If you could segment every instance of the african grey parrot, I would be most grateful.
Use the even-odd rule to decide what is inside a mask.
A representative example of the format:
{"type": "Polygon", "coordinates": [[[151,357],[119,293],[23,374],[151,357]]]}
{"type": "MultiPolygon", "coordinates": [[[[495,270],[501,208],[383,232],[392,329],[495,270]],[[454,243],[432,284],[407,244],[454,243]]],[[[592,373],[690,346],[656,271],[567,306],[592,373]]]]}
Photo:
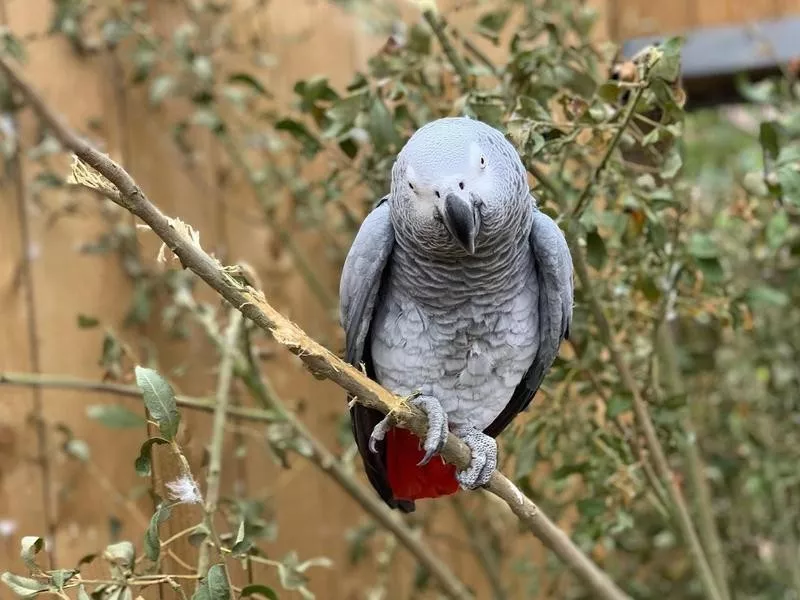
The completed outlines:
{"type": "Polygon", "coordinates": [[[393,167],[390,191],[363,221],[346,258],[340,282],[340,321],[346,336],[346,360],[355,367],[363,363],[368,376],[399,396],[413,396],[410,402],[428,414],[428,429],[424,442],[374,409],[355,404],[351,408],[352,430],[370,482],[387,505],[409,513],[415,509],[414,500],[453,494],[461,486],[469,490],[485,485],[497,465],[497,438],[519,412],[527,408],[569,332],[572,318],[573,290],[572,259],[558,224],[538,209],[527,185],[526,171],[513,145],[497,130],[477,120],[461,117],[436,119],[417,130],[399,153],[393,167]],[[433,457],[443,446],[449,430],[464,441],[472,451],[471,465],[462,471],[433,457]]]}

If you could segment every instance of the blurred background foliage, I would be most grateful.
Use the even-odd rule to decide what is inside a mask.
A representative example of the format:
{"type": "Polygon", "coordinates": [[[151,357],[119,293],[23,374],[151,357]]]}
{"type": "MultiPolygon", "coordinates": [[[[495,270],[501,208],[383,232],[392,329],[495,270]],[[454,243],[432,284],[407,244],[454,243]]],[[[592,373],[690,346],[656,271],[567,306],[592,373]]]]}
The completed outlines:
{"type": "MultiPolygon", "coordinates": [[[[214,146],[247,181],[261,211],[242,218],[261,219],[307,284],[307,293],[335,320],[336,289],[322,273],[338,272],[356,228],[376,200],[387,193],[393,157],[414,130],[431,119],[456,113],[477,118],[505,130],[524,158],[539,205],[574,236],[589,265],[593,295],[599,299],[612,333],[644,396],[678,485],[687,499],[704,551],[728,599],[789,600],[800,595],[800,475],[800,333],[800,115],[797,74],[788,68],[782,77],[738,83],[750,103],[686,113],[678,73],[681,39],[674,38],[628,62],[592,35],[598,12],[582,2],[501,0],[477,3],[471,29],[450,27],[448,12],[400,15],[391,2],[340,1],[370,32],[387,40],[346,88],[333,86],[324,74],[294,83],[291,110],[278,103],[259,73],[277,66],[259,38],[234,35],[236,23],[249,15],[222,2],[186,1],[172,24],[151,23],[144,5],[134,2],[96,6],[80,1],[57,0],[49,34],[64,36],[85,60],[97,60],[102,49],[117,48],[124,58],[125,85],[145,89],[153,113],[169,123],[169,134],[191,170],[200,164],[197,131],[212,132],[214,146]],[[324,241],[325,255],[311,257],[298,237],[304,231],[324,241]]],[[[502,470],[570,532],[572,538],[635,598],[703,598],[708,596],[674,519],[672,503],[634,418],[631,389],[620,376],[589,306],[585,285],[577,285],[573,332],[531,409],[502,435],[502,470]]],[[[160,270],[138,253],[131,221],[108,205],[108,228],[86,252],[116,252],[135,285],[127,317],[129,327],[167,327],[175,336],[189,336],[198,323],[215,348],[220,345],[225,314],[193,297],[194,280],[179,269],[160,270]]],[[[469,511],[457,501],[443,501],[475,535],[474,549],[497,598],[588,598],[553,556],[542,563],[530,559],[529,543],[491,499],[475,494],[469,511]]],[[[58,145],[45,132],[27,158],[37,163],[37,192],[65,186],[58,145]]],[[[108,330],[100,354],[108,380],[130,380],[123,335],[108,330]]],[[[302,438],[277,418],[266,435],[273,455],[284,465],[287,453],[308,454],[302,438]]],[[[379,530],[370,520],[347,536],[352,563],[368,560],[379,530]]],[[[342,400],[337,453],[351,472],[361,476],[342,400]]],[[[272,514],[253,516],[253,548],[275,536],[272,514]]],[[[3,51],[24,58],[27,41],[3,31],[3,51]]],[[[0,81],[0,110],[11,113],[21,107],[0,81]]],[[[414,526],[425,527],[436,507],[426,502],[414,526]]],[[[377,580],[369,598],[391,597],[388,585],[377,580]]],[[[6,157],[14,153],[14,135],[1,138],[6,157]]],[[[418,570],[415,585],[430,590],[429,576],[418,570]]],[[[248,329],[248,347],[269,342],[248,329]]],[[[262,510],[244,502],[232,514],[262,510]]],[[[99,325],[91,316],[81,316],[83,327],[99,325]]],[[[341,352],[341,339],[322,341],[341,352]]]]}

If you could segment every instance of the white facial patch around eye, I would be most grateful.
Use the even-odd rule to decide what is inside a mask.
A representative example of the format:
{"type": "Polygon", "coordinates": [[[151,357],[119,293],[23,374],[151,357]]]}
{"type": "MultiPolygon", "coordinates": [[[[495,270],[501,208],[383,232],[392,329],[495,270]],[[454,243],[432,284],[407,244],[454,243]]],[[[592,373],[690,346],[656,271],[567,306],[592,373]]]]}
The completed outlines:
{"type": "Polygon", "coordinates": [[[405,177],[408,187],[413,190],[417,190],[419,186],[415,183],[417,179],[415,171],[411,165],[408,165],[405,172],[405,177]]]}
{"type": "Polygon", "coordinates": [[[469,148],[469,162],[470,166],[474,171],[479,172],[486,167],[486,159],[483,151],[479,144],[475,142],[471,142],[469,148]]]}

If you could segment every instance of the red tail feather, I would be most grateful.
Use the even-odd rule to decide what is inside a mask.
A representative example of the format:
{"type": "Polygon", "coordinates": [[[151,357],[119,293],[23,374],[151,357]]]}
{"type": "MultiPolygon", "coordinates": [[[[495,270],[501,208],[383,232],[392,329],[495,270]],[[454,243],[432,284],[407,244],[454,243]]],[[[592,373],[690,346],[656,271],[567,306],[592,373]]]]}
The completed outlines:
{"type": "Polygon", "coordinates": [[[425,453],[421,446],[419,438],[409,431],[401,428],[394,428],[386,435],[386,457],[388,477],[393,494],[397,499],[410,500],[439,497],[455,493],[459,487],[455,476],[456,470],[454,466],[445,462],[438,456],[433,457],[429,463],[423,466],[416,465],[423,458],[425,453]]]}

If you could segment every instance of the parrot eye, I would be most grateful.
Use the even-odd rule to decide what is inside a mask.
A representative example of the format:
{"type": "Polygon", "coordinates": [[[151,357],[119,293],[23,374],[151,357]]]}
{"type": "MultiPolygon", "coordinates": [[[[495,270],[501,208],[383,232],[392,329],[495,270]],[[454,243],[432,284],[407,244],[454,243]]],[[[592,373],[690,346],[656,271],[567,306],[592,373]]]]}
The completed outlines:
{"type": "Polygon", "coordinates": [[[438,198],[440,198],[440,194],[439,191],[435,191],[435,196],[438,198]]]}
{"type": "Polygon", "coordinates": [[[408,182],[408,184],[409,188],[413,191],[415,189],[412,183],[410,182],[408,182]]]}
{"type": "Polygon", "coordinates": [[[459,187],[462,191],[463,190],[465,186],[464,187],[464,182],[462,181],[463,182],[459,182],[459,187]]]}
{"type": "Polygon", "coordinates": [[[481,167],[484,167],[486,163],[485,158],[482,156],[481,155],[480,162],[481,167]]]}

